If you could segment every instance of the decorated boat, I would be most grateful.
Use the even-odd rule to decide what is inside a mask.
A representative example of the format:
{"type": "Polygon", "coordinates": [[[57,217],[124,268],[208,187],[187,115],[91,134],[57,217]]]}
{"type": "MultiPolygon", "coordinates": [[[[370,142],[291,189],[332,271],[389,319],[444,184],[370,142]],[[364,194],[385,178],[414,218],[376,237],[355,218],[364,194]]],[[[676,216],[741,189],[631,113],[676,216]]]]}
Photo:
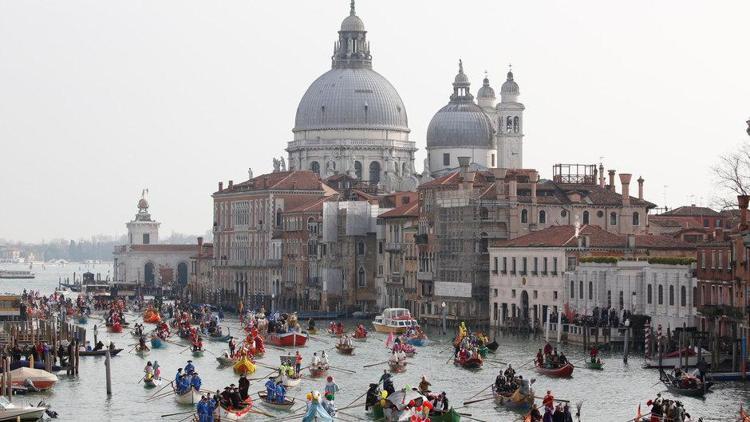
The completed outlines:
{"type": "Polygon", "coordinates": [[[143,316],[143,320],[145,323],[149,323],[156,324],[160,322],[161,322],[161,318],[158,312],[152,308],[149,308],[144,311],[143,316]]]}
{"type": "Polygon", "coordinates": [[[123,331],[123,327],[121,323],[117,322],[113,324],[108,326],[108,330],[113,333],[120,333],[123,331]]]}
{"type": "Polygon", "coordinates": [[[243,407],[236,409],[232,406],[226,407],[221,404],[218,410],[220,416],[218,420],[223,421],[237,421],[245,419],[249,414],[253,413],[252,411],[253,403],[252,399],[249,397],[243,401],[243,407]]]}
{"type": "Polygon", "coordinates": [[[179,394],[173,385],[173,389],[175,389],[175,400],[180,404],[189,405],[193,405],[201,401],[201,392],[197,390],[191,386],[186,392],[179,394]]]}
{"type": "Polygon", "coordinates": [[[311,367],[309,368],[311,376],[311,377],[316,378],[322,377],[326,375],[327,372],[329,367],[327,365],[324,367],[311,367]]]}
{"type": "Polygon", "coordinates": [[[258,394],[260,399],[264,405],[277,410],[290,410],[293,406],[295,402],[294,398],[285,397],[283,402],[279,402],[273,401],[268,400],[267,393],[266,391],[259,391],[258,394]]]}
{"type": "Polygon", "coordinates": [[[267,339],[269,343],[278,347],[299,347],[304,346],[309,336],[305,333],[291,332],[281,334],[275,333],[269,333],[267,339]]]}
{"type": "Polygon", "coordinates": [[[536,371],[541,374],[551,377],[569,377],[573,374],[574,366],[569,362],[564,365],[560,367],[556,368],[548,368],[544,367],[536,366],[536,371]]]}
{"type": "Polygon", "coordinates": [[[330,336],[339,338],[344,336],[345,333],[343,329],[339,331],[338,330],[334,330],[328,329],[327,331],[330,336]]]}
{"type": "Polygon", "coordinates": [[[388,362],[389,367],[391,372],[396,373],[402,373],[406,371],[406,367],[407,363],[405,361],[403,362],[388,362]]]}
{"type": "Polygon", "coordinates": [[[366,330],[363,330],[365,331],[358,329],[354,330],[351,336],[351,338],[355,341],[364,342],[367,340],[368,334],[366,330]]]}
{"type": "Polygon", "coordinates": [[[256,365],[247,357],[243,356],[233,365],[233,369],[235,373],[240,374],[250,374],[254,373],[256,369],[256,365]]]}
{"type": "Polygon", "coordinates": [[[668,390],[669,391],[674,394],[696,397],[702,397],[709,391],[713,384],[713,382],[707,381],[702,383],[698,378],[691,376],[686,376],[686,378],[678,380],[676,377],[661,370],[660,371],[660,379],[668,390]]]}
{"type": "Polygon", "coordinates": [[[483,359],[479,356],[475,356],[470,358],[465,359],[455,358],[454,361],[454,365],[460,366],[466,369],[480,369],[483,364],[483,359]]]}
{"type": "Polygon", "coordinates": [[[400,347],[401,349],[407,357],[413,357],[417,353],[415,347],[409,344],[405,343],[401,343],[400,347]]]}
{"type": "Polygon", "coordinates": [[[347,355],[352,355],[354,350],[354,347],[341,344],[337,344],[336,347],[337,351],[342,354],[347,355]]]}
{"type": "Polygon", "coordinates": [[[381,315],[376,316],[374,321],[372,323],[377,332],[386,333],[395,333],[399,334],[404,333],[410,328],[419,326],[417,321],[413,319],[408,309],[402,308],[386,308],[381,315]]]}
{"type": "Polygon", "coordinates": [[[493,391],[496,404],[513,409],[521,409],[523,410],[531,408],[535,399],[533,390],[530,390],[528,394],[522,394],[518,388],[513,392],[501,392],[493,391]]]}

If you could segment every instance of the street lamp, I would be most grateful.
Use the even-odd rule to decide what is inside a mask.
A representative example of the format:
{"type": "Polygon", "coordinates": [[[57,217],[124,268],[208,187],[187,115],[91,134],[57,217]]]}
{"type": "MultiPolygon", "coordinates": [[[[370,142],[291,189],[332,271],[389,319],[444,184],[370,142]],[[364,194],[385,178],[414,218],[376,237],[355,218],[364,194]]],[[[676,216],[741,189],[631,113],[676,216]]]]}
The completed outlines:
{"type": "Polygon", "coordinates": [[[629,319],[630,318],[626,319],[624,324],[625,326],[625,338],[624,342],[623,361],[626,365],[628,361],[628,353],[629,337],[630,321],[629,319]]]}
{"type": "Polygon", "coordinates": [[[442,334],[445,335],[446,333],[446,317],[447,311],[446,304],[444,301],[441,303],[442,313],[442,334]]]}

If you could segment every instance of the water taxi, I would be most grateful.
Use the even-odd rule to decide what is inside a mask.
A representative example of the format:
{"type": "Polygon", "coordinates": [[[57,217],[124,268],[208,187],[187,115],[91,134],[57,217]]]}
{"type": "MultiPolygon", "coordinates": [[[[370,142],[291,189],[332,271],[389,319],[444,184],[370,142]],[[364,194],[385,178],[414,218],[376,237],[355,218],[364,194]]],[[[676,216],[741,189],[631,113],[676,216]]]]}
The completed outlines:
{"type": "Polygon", "coordinates": [[[381,315],[376,316],[374,321],[372,323],[377,332],[386,333],[394,333],[398,334],[405,333],[409,328],[419,326],[418,322],[412,318],[409,310],[404,308],[386,308],[381,315]]]}

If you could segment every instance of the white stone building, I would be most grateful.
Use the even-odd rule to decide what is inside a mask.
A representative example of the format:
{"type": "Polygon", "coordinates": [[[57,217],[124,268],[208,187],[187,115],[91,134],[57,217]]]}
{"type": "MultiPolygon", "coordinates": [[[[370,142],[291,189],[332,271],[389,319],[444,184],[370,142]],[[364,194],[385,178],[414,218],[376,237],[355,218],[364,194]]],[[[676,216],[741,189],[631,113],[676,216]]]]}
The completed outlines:
{"type": "Polygon", "coordinates": [[[372,69],[372,58],[364,24],[356,14],[352,1],[350,13],[341,24],[339,39],[334,45],[332,68],[312,83],[298,105],[293,131],[294,137],[287,147],[290,170],[311,170],[324,178],[337,174],[345,174],[381,187],[388,192],[399,190],[415,190],[419,180],[415,176],[414,163],[415,143],[409,140],[409,130],[406,109],[398,93],[388,80],[372,69]]]}

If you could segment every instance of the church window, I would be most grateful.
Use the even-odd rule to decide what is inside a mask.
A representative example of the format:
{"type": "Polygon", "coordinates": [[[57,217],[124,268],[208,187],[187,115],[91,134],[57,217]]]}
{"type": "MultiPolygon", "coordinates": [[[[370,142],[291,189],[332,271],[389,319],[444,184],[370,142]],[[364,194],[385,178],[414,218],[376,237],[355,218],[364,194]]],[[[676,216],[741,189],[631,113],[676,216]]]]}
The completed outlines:
{"type": "Polygon", "coordinates": [[[443,156],[443,165],[445,166],[449,166],[450,164],[450,154],[448,153],[444,153],[443,156]]]}
{"type": "Polygon", "coordinates": [[[617,225],[617,215],[615,212],[611,212],[610,215],[610,225],[615,226],[617,225]]]}
{"type": "Polygon", "coordinates": [[[320,175],[320,165],[317,161],[313,161],[310,166],[310,170],[317,174],[318,175],[320,175]]]}
{"type": "Polygon", "coordinates": [[[365,245],[363,241],[359,241],[357,247],[357,254],[360,255],[360,256],[365,254],[365,245]]]}
{"type": "Polygon", "coordinates": [[[510,133],[512,130],[513,124],[513,120],[510,116],[506,118],[506,132],[510,133]]]}
{"type": "Polygon", "coordinates": [[[583,224],[589,224],[590,216],[588,211],[584,211],[583,214],[583,224]]]}
{"type": "Polygon", "coordinates": [[[146,245],[150,244],[150,234],[148,233],[144,233],[143,236],[143,244],[146,245]]]}
{"type": "Polygon", "coordinates": [[[407,174],[407,163],[405,162],[403,163],[402,164],[402,176],[406,176],[407,174]]]}
{"type": "Polygon", "coordinates": [[[513,118],[513,131],[514,133],[518,133],[519,131],[519,120],[518,116],[517,116],[513,118]]]}
{"type": "Polygon", "coordinates": [[[633,226],[639,226],[640,224],[640,219],[639,214],[638,212],[634,212],[632,218],[632,222],[633,226]]]}
{"type": "Polygon", "coordinates": [[[365,271],[363,267],[360,267],[358,271],[357,276],[358,287],[364,287],[366,286],[366,282],[365,271]]]}
{"type": "Polygon", "coordinates": [[[524,208],[521,212],[521,223],[523,224],[528,223],[528,211],[525,209],[524,208]]]}
{"type": "Polygon", "coordinates": [[[357,179],[362,179],[362,171],[363,173],[362,163],[359,161],[355,161],[354,168],[355,166],[355,175],[357,179]]]}
{"type": "Polygon", "coordinates": [[[369,180],[370,184],[376,184],[380,182],[380,163],[376,161],[372,161],[369,167],[369,180]]]}
{"type": "Polygon", "coordinates": [[[491,154],[491,167],[495,167],[496,163],[495,165],[495,154],[491,154]]]}
{"type": "Polygon", "coordinates": [[[539,213],[539,223],[542,224],[546,224],[546,213],[544,210],[540,210],[539,213]]]}

